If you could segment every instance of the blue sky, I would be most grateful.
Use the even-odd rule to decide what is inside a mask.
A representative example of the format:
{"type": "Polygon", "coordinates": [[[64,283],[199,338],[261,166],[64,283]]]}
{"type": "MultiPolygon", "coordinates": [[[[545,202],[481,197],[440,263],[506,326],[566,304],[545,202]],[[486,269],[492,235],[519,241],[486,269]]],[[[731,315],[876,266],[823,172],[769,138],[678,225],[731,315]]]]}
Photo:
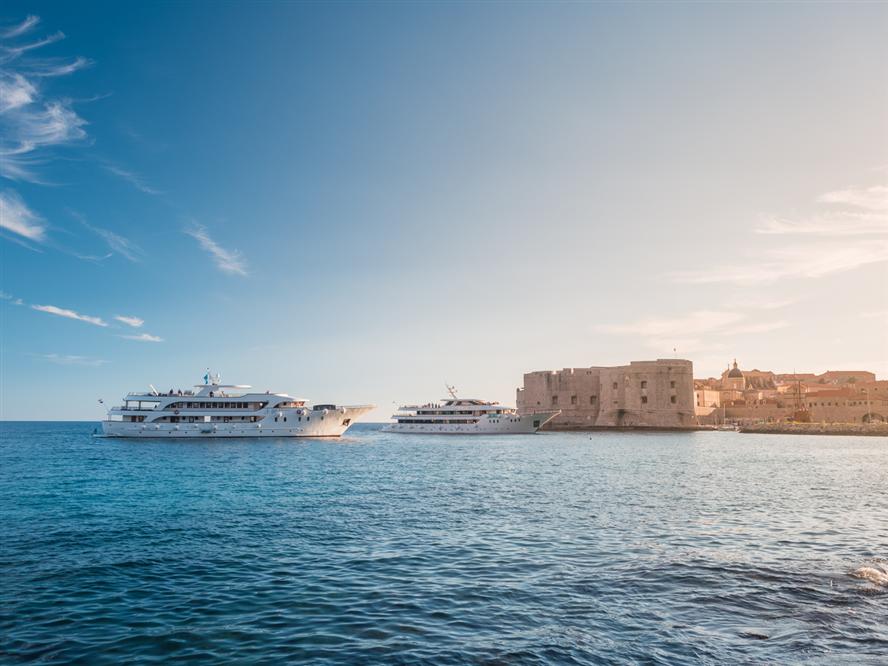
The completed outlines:
{"type": "Polygon", "coordinates": [[[395,402],[438,398],[446,381],[470,394],[511,403],[524,371],[623,362],[676,355],[694,360],[697,376],[717,374],[735,355],[743,366],[785,371],[868,368],[888,375],[888,43],[884,38],[888,4],[261,3],[6,3],[2,6],[0,304],[0,418],[94,419],[103,414],[97,403],[149,384],[168,389],[198,382],[208,366],[234,382],[296,393],[318,401],[375,402],[382,421],[395,402]]]}

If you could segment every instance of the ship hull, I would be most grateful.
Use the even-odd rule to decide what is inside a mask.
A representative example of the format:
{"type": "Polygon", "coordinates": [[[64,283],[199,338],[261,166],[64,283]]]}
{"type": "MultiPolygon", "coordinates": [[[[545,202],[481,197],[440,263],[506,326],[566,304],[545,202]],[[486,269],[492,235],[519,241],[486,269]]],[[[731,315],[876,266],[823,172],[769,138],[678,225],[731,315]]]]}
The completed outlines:
{"type": "Polygon", "coordinates": [[[438,435],[501,435],[534,434],[547,422],[556,416],[559,412],[546,412],[510,417],[502,417],[493,422],[481,418],[478,423],[463,424],[441,423],[393,423],[382,428],[384,432],[407,434],[438,435]]]}

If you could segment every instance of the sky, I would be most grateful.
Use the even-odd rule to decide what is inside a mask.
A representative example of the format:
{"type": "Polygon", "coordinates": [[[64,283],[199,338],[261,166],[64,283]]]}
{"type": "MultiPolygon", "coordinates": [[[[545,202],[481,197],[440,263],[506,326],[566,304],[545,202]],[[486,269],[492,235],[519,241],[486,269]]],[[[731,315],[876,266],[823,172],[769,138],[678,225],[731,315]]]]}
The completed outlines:
{"type": "Polygon", "coordinates": [[[736,357],[742,367],[780,372],[867,369],[888,376],[888,3],[212,3],[11,2],[0,13],[0,419],[97,420],[129,390],[187,388],[211,368],[228,381],[338,404],[375,403],[370,420],[387,420],[396,403],[439,399],[451,383],[464,395],[513,403],[524,372],[674,357],[691,359],[698,377],[716,376],[736,357]]]}

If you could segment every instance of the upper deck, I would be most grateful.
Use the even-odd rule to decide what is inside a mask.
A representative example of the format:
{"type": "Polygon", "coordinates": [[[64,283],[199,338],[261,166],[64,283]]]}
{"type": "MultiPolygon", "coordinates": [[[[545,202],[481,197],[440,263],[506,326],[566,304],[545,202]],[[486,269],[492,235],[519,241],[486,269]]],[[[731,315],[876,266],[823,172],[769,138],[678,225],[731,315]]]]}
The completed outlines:
{"type": "Polygon", "coordinates": [[[515,412],[515,408],[503,406],[496,402],[485,401],[477,399],[457,398],[443,400],[439,403],[428,403],[421,405],[403,405],[398,408],[398,412],[409,412],[415,415],[431,416],[440,415],[466,415],[503,414],[515,412]]]}
{"type": "Polygon", "coordinates": [[[255,410],[267,407],[278,408],[304,407],[308,399],[292,397],[288,394],[268,391],[263,393],[251,391],[251,385],[220,384],[214,375],[214,381],[198,385],[194,385],[192,389],[170,389],[165,392],[158,391],[153,385],[149,385],[150,391],[129,392],[123,399],[123,405],[111,407],[110,412],[115,413],[135,411],[139,412],[189,409],[193,410],[234,409],[255,410]]]}

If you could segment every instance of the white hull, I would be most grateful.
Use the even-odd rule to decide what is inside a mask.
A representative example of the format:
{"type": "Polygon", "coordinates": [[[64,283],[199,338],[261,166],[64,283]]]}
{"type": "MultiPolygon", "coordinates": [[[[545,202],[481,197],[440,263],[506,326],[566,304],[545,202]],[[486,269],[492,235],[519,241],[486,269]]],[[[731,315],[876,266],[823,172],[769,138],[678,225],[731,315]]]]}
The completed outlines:
{"type": "Polygon", "coordinates": [[[444,435],[448,434],[463,435],[493,435],[532,434],[538,431],[543,425],[554,417],[559,412],[540,413],[523,415],[505,416],[495,419],[482,418],[476,423],[463,424],[443,423],[390,423],[381,430],[387,432],[409,434],[425,434],[444,435]]]}
{"type": "Polygon", "coordinates": [[[177,438],[205,438],[314,437],[339,437],[362,415],[374,408],[370,405],[345,407],[323,412],[308,412],[313,418],[309,421],[298,420],[293,410],[283,410],[289,417],[287,421],[280,420],[276,421],[267,417],[260,422],[223,422],[163,423],[115,421],[107,420],[102,422],[103,436],[109,437],[158,438],[168,439],[177,438]]]}

